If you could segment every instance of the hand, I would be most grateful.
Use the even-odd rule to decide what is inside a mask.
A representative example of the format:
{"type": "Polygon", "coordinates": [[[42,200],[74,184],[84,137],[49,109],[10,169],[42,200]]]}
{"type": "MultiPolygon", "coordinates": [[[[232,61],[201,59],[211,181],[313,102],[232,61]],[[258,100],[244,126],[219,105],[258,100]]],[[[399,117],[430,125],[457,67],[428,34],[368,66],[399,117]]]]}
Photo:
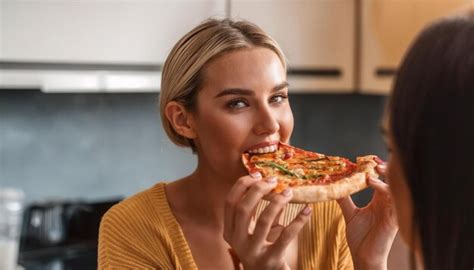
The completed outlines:
{"type": "Polygon", "coordinates": [[[270,203],[261,214],[256,222],[253,231],[251,228],[252,219],[255,214],[256,208],[260,200],[269,193],[276,185],[276,178],[272,177],[263,179],[259,173],[254,175],[241,177],[233,187],[227,197],[225,208],[224,237],[240,260],[245,270],[256,269],[290,269],[285,259],[285,255],[290,242],[297,236],[299,232],[309,219],[311,209],[308,205],[301,212],[286,228],[278,224],[279,216],[292,197],[292,193],[291,189],[287,189],[280,194],[272,194],[267,197],[270,201],[270,203]]]}
{"type": "MultiPolygon", "coordinates": [[[[338,200],[340,206],[346,223],[346,234],[348,245],[352,255],[354,263],[355,269],[386,269],[387,265],[388,255],[395,237],[398,230],[398,224],[396,218],[396,213],[389,188],[387,184],[376,178],[369,177],[367,180],[368,185],[374,189],[374,194],[369,204],[363,208],[358,208],[349,196],[345,198],[338,200]]],[[[381,159],[376,159],[377,165],[376,169],[380,176],[385,176],[386,168],[386,164],[381,159]]]]}

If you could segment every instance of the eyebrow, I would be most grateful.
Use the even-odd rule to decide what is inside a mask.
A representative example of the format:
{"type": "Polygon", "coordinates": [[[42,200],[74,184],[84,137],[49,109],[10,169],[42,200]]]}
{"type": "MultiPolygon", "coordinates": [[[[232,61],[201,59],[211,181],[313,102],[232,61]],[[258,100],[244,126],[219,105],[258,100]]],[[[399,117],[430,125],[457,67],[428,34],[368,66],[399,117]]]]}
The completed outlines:
{"type": "MultiPolygon", "coordinates": [[[[251,89],[239,88],[229,88],[223,90],[214,97],[216,98],[228,95],[241,95],[250,96],[254,95],[254,91],[250,90],[251,89]]],[[[272,88],[272,89],[271,93],[276,92],[289,86],[289,82],[285,81],[281,83],[272,88]]]]}

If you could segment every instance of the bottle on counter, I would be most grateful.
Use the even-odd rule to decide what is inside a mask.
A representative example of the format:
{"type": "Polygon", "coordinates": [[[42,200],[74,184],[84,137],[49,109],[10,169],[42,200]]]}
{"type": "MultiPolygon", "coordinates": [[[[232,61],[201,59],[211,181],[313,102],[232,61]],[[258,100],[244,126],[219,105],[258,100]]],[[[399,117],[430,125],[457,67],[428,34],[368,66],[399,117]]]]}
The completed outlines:
{"type": "Polygon", "coordinates": [[[18,254],[22,219],[24,204],[24,194],[22,190],[11,188],[4,188],[0,187],[0,269],[5,270],[13,270],[17,269],[18,254]]]}

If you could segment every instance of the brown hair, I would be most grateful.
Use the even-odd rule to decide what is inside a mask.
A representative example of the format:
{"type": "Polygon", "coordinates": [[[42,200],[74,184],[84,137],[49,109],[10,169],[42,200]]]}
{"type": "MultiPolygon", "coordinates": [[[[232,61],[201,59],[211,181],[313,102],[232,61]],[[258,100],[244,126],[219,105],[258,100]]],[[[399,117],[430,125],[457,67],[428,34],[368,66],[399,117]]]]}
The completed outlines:
{"type": "Polygon", "coordinates": [[[218,20],[216,19],[210,19],[205,21],[193,29],[181,38],[173,48],[167,58],[164,65],[162,74],[160,95],[159,102],[161,119],[164,128],[171,141],[180,146],[188,146],[195,150],[194,142],[178,134],[174,129],[166,117],[164,111],[167,103],[171,101],[177,101],[184,105],[186,109],[192,111],[195,109],[195,105],[197,94],[202,84],[202,73],[207,63],[216,58],[224,54],[238,49],[255,47],[255,46],[268,48],[275,52],[279,57],[286,70],[286,63],[285,58],[277,43],[259,27],[247,21],[234,21],[227,19],[218,20]]]}
{"type": "Polygon", "coordinates": [[[471,269],[474,265],[474,205],[473,201],[474,179],[474,15],[447,18],[431,25],[420,34],[408,52],[398,72],[389,104],[389,123],[395,146],[399,150],[402,166],[413,203],[413,232],[419,236],[425,269],[471,269]]]}

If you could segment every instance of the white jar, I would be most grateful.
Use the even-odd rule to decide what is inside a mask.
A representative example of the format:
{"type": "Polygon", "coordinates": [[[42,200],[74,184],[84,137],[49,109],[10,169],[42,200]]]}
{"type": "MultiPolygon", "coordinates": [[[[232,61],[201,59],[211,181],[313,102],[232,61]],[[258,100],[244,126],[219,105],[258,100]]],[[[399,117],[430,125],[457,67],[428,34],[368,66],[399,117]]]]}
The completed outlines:
{"type": "Polygon", "coordinates": [[[13,270],[17,268],[18,253],[19,247],[19,241],[21,230],[22,217],[23,213],[24,194],[21,190],[10,188],[0,188],[0,269],[5,270],[13,270]]]}

